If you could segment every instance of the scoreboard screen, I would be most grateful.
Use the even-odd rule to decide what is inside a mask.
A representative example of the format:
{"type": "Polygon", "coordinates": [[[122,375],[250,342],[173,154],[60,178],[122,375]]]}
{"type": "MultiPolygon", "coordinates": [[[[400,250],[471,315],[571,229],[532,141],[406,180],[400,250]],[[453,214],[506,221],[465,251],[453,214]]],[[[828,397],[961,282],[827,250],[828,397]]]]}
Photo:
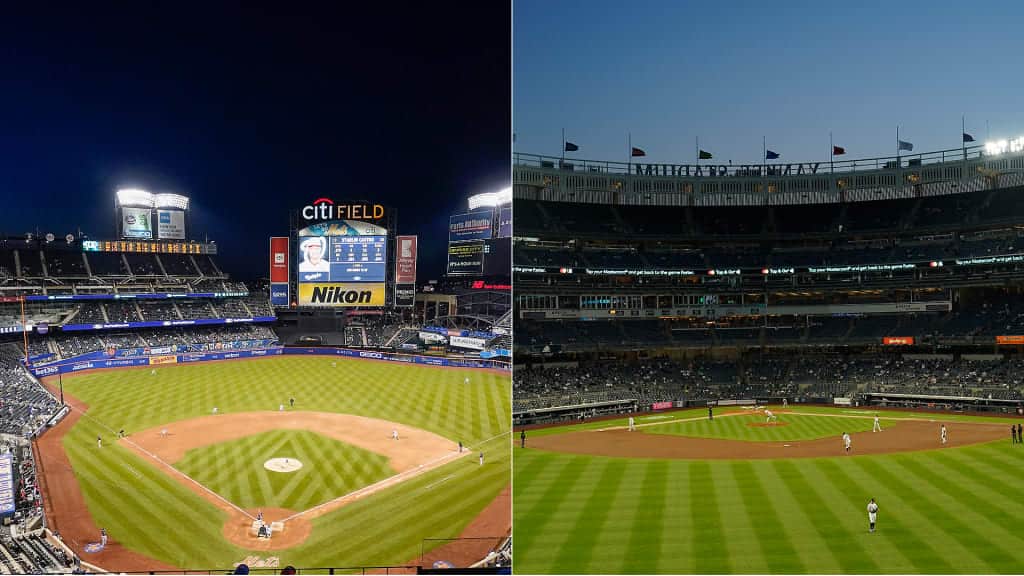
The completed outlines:
{"type": "Polygon", "coordinates": [[[387,272],[387,229],[363,221],[337,220],[313,224],[298,231],[297,237],[298,251],[297,260],[298,302],[304,306],[380,306],[384,304],[387,272]]]}
{"type": "Polygon", "coordinates": [[[384,282],[386,274],[386,254],[387,236],[306,237],[300,236],[298,240],[300,249],[298,272],[298,282],[384,282]]]}

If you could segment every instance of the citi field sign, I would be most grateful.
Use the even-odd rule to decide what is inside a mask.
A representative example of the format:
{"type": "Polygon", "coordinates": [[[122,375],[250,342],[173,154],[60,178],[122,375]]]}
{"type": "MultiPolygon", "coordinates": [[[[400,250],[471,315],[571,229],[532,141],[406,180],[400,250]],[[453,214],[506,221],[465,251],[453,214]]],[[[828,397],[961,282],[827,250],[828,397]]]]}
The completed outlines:
{"type": "Polygon", "coordinates": [[[343,219],[358,220],[378,220],[384,218],[385,208],[380,204],[362,204],[336,203],[330,198],[321,197],[301,209],[301,214],[304,220],[311,221],[343,219]]]}

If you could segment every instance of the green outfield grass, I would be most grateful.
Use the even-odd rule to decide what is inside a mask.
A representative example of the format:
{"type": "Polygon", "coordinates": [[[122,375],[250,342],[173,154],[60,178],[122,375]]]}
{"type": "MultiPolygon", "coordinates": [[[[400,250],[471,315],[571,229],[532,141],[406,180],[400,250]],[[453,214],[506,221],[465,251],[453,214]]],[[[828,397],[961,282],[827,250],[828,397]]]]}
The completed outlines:
{"type": "Polygon", "coordinates": [[[183,459],[173,464],[176,468],[231,502],[243,508],[272,507],[303,511],[396,474],[384,456],[307,431],[277,430],[257,434],[241,439],[189,450],[183,459]],[[264,461],[274,457],[293,458],[303,463],[303,467],[292,473],[271,472],[264,467],[264,461]]]}
{"type": "Polygon", "coordinates": [[[838,440],[844,432],[852,433],[870,431],[873,426],[873,420],[866,418],[850,418],[796,413],[776,414],[777,420],[774,424],[766,426],[751,426],[750,424],[766,424],[766,417],[762,413],[722,416],[709,421],[705,416],[693,420],[646,426],[637,429],[645,433],[687,436],[691,437],[720,438],[747,441],[783,441],[810,440],[834,436],[838,440]]]}
{"type": "MultiPolygon", "coordinates": [[[[514,471],[514,542],[517,573],[1019,573],[1024,565],[1024,447],[1007,441],[952,449],[886,455],[783,460],[729,461],[630,459],[583,456],[516,448],[514,471]],[[878,532],[868,534],[866,504],[872,496],[880,503],[878,532]]],[[[925,414],[881,413],[883,417],[932,417],[925,414]]],[[[769,433],[772,429],[749,429],[769,433]]]]}
{"type": "Polygon", "coordinates": [[[487,453],[487,463],[481,468],[473,457],[454,462],[315,519],[313,533],[304,545],[283,551],[252,553],[260,557],[278,556],[284,566],[350,566],[399,564],[417,557],[424,537],[454,537],[509,483],[511,462],[507,433],[510,420],[510,377],[487,372],[321,357],[279,358],[160,367],[154,377],[148,369],[95,372],[64,378],[65,391],[90,405],[89,411],[64,438],[64,445],[95,521],[125,546],[179,567],[226,568],[251,553],[231,545],[221,535],[225,514],[127,449],[113,443],[114,431],[123,427],[128,434],[170,422],[207,415],[214,405],[223,413],[276,409],[290,397],[296,398],[295,409],[347,413],[395,421],[430,431],[487,453]],[[95,439],[99,434],[112,441],[97,449],[95,439]],[[471,384],[462,382],[468,373],[471,384]]]}

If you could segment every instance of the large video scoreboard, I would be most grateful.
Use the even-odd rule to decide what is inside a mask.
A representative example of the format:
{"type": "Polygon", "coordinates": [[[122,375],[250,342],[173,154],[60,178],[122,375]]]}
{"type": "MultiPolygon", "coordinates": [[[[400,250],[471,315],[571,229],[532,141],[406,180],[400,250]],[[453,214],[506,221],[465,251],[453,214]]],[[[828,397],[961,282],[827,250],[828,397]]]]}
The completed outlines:
{"type": "Polygon", "coordinates": [[[334,220],[312,224],[299,230],[296,238],[298,251],[296,259],[297,265],[298,305],[305,306],[383,306],[385,302],[387,267],[387,249],[388,235],[386,229],[371,223],[353,220],[334,220]]]}

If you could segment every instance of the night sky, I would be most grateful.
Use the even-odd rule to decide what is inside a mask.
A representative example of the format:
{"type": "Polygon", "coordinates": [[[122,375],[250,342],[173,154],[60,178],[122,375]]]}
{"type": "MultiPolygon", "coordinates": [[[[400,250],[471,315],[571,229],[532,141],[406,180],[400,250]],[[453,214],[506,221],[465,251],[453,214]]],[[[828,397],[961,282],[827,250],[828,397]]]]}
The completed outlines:
{"type": "Polygon", "coordinates": [[[113,194],[119,186],[186,194],[192,198],[193,237],[217,240],[220,266],[238,278],[266,277],[268,236],[288,234],[287,211],[321,197],[368,200],[397,207],[400,233],[420,234],[420,281],[440,276],[445,265],[448,215],[465,209],[467,196],[508,187],[511,144],[510,8],[501,2],[387,4],[376,10],[369,3],[262,7],[255,3],[166,3],[94,2],[5,6],[0,25],[0,109],[0,232],[13,236],[37,229],[62,236],[79,228],[93,239],[114,239],[113,194]]]}
{"type": "Polygon", "coordinates": [[[558,156],[564,127],[567,139],[581,148],[567,157],[626,162],[628,133],[652,163],[695,163],[695,137],[717,162],[761,163],[762,137],[767,137],[767,148],[781,154],[780,162],[829,161],[829,131],[836,145],[845,147],[847,160],[896,155],[896,126],[902,139],[913,143],[915,153],[961,147],[961,117],[979,144],[990,134],[993,139],[1024,136],[1024,77],[1021,56],[1024,52],[1024,3],[1011,0],[985,0],[969,3],[952,0],[871,0],[852,2],[730,0],[726,2],[667,0],[516,0],[514,16],[514,125],[517,151],[558,156]]]}

